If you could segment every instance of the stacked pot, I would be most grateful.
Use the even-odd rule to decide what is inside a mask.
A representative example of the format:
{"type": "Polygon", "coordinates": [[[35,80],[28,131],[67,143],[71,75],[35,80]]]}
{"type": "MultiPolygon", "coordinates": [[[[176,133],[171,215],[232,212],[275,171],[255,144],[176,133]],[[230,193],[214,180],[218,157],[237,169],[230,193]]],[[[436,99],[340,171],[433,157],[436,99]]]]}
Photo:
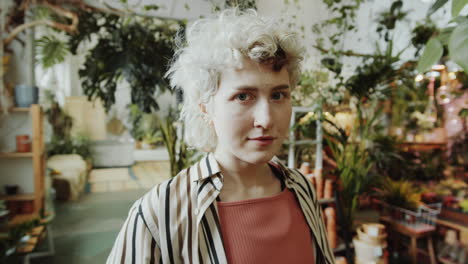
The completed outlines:
{"type": "Polygon", "coordinates": [[[386,240],[387,236],[384,225],[375,223],[370,223],[368,224],[363,224],[357,228],[357,236],[353,240],[355,251],[355,264],[369,264],[371,263],[376,264],[386,263],[386,254],[384,254],[387,246],[386,240]]]}

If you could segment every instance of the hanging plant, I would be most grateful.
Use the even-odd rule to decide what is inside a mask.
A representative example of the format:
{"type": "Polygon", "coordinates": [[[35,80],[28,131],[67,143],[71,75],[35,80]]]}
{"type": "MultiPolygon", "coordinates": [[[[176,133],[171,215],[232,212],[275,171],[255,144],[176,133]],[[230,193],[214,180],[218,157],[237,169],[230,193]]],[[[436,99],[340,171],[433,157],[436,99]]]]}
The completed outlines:
{"type": "MultiPolygon", "coordinates": [[[[450,26],[443,29],[438,33],[434,34],[428,41],[421,57],[419,60],[417,70],[420,72],[424,72],[428,70],[442,58],[444,49],[448,49],[448,58],[456,63],[466,72],[468,72],[468,16],[459,16],[460,11],[468,4],[468,0],[452,0],[452,19],[454,26],[450,26]]],[[[428,17],[445,5],[449,0],[440,0],[435,2],[428,12],[428,17]]]]}

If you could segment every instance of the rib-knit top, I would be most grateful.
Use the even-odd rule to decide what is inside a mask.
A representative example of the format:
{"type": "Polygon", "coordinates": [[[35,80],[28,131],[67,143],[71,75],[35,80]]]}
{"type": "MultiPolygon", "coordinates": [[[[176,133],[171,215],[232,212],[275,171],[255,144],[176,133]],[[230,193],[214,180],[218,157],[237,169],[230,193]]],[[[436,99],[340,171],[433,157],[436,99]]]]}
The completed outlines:
{"type": "Polygon", "coordinates": [[[314,263],[314,249],[312,236],[303,214],[293,192],[286,187],[282,192],[276,195],[269,197],[245,200],[233,202],[222,202],[218,201],[218,210],[223,242],[229,264],[255,264],[262,263],[277,264],[314,263]]]}

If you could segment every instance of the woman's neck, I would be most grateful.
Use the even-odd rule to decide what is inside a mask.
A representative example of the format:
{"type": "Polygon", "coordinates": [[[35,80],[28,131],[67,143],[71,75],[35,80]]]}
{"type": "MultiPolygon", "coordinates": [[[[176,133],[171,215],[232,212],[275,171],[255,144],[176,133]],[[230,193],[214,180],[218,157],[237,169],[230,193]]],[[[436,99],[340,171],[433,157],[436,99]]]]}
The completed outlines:
{"type": "Polygon", "coordinates": [[[232,155],[220,154],[215,152],[214,156],[219,166],[224,177],[223,189],[221,193],[222,199],[224,201],[239,200],[264,197],[278,193],[281,190],[280,183],[275,176],[267,163],[254,164],[243,161],[232,155]]]}

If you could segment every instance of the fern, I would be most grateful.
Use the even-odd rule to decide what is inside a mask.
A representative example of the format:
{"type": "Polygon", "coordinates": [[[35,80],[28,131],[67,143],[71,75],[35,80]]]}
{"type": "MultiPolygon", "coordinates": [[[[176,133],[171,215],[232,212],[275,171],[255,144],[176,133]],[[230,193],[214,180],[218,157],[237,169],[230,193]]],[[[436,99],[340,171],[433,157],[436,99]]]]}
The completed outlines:
{"type": "Polygon", "coordinates": [[[42,38],[36,41],[36,45],[37,59],[41,64],[44,68],[48,68],[56,64],[63,62],[65,58],[69,51],[68,46],[66,43],[59,40],[53,36],[43,36],[42,38]]]}
{"type": "Polygon", "coordinates": [[[377,191],[380,193],[382,200],[391,205],[403,208],[410,210],[415,210],[418,206],[420,202],[420,194],[414,186],[410,182],[405,180],[401,180],[395,181],[388,177],[383,179],[381,188],[377,191]]]}

